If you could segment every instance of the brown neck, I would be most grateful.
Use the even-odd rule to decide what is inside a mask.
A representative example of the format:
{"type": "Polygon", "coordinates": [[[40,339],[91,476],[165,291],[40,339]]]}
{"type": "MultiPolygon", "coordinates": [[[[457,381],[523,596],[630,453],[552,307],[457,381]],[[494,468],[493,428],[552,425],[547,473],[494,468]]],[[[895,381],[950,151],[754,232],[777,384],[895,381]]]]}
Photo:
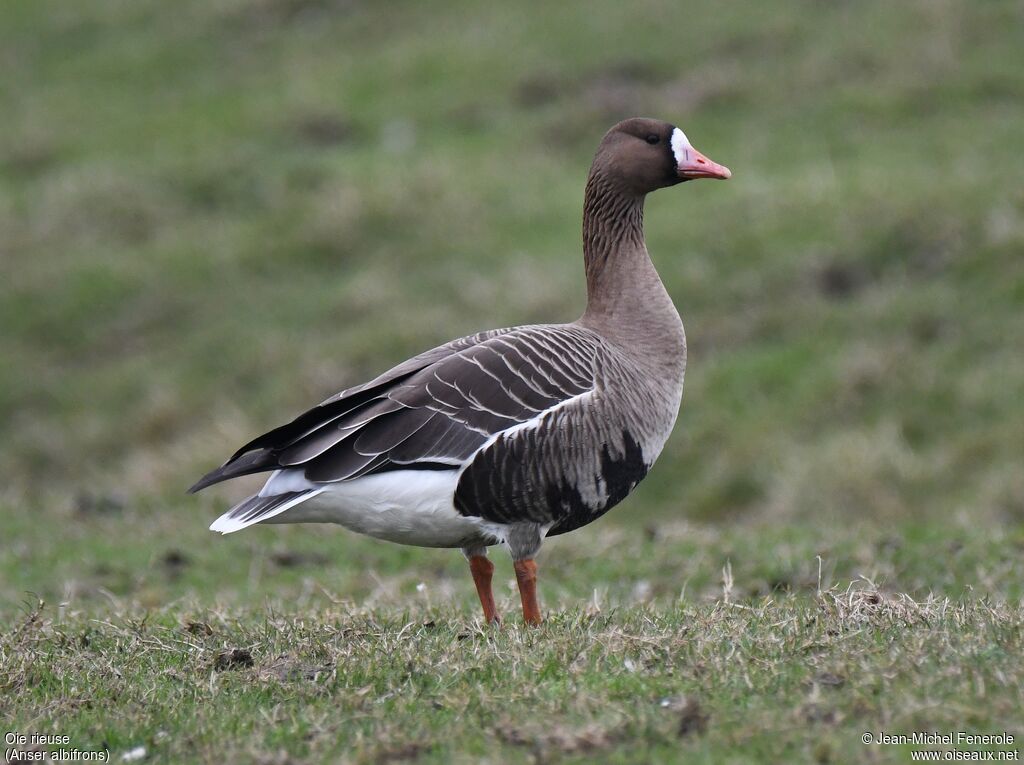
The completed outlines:
{"type": "Polygon", "coordinates": [[[599,170],[594,169],[589,176],[585,192],[583,220],[583,244],[588,296],[588,311],[607,301],[620,286],[620,261],[624,252],[629,260],[646,256],[643,228],[643,211],[644,197],[628,193],[607,180],[599,170]]]}
{"type": "Polygon", "coordinates": [[[605,335],[627,344],[638,343],[648,348],[653,344],[668,353],[685,343],[679,316],[648,255],[643,234],[643,196],[632,193],[609,181],[598,168],[594,168],[588,180],[584,200],[583,240],[588,299],[581,323],[597,328],[605,335]]]}

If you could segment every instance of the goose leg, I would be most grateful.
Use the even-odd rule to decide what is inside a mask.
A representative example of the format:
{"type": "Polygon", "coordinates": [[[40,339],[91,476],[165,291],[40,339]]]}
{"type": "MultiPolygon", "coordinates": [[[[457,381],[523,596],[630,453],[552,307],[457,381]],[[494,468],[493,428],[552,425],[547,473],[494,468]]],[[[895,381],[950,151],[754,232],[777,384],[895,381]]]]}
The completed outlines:
{"type": "Polygon", "coordinates": [[[537,598],[536,583],[537,578],[536,574],[537,566],[534,560],[529,558],[514,561],[514,567],[521,598],[524,620],[528,625],[539,625],[542,621],[537,598]]]}
{"type": "Polygon", "coordinates": [[[492,589],[492,577],[495,565],[486,557],[486,548],[463,550],[469,562],[470,568],[483,611],[485,620],[489,624],[500,624],[500,617],[497,611],[492,589]]]}
{"type": "Polygon", "coordinates": [[[539,551],[543,538],[541,527],[535,523],[520,523],[511,525],[508,533],[507,542],[514,561],[514,567],[521,598],[524,620],[529,625],[539,625],[542,621],[537,598],[537,567],[534,557],[539,551]]]}

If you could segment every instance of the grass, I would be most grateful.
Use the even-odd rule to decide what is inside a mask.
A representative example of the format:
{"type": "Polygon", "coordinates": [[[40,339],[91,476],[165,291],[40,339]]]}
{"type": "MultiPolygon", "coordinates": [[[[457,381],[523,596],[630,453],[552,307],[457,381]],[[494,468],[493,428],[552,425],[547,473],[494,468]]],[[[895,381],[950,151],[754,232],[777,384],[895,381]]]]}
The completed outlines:
{"type": "Polygon", "coordinates": [[[0,10],[0,496],[0,718],[18,730],[70,735],[79,747],[108,745],[116,758],[141,746],[154,761],[674,761],[907,761],[906,748],[859,744],[863,730],[1020,731],[1020,607],[1024,577],[1024,451],[1024,191],[1024,68],[1018,62],[1021,9],[1012,0],[762,4],[749,0],[702,9],[657,2],[526,3],[487,8],[469,2],[365,4],[335,0],[100,1],[12,0],[0,10]],[[506,626],[497,633],[478,628],[472,588],[459,555],[386,546],[333,529],[276,528],[217,538],[205,527],[244,487],[224,487],[196,499],[180,492],[254,433],[431,345],[485,327],[575,318],[584,304],[578,233],[583,181],[593,148],[609,124],[637,113],[680,123],[700,149],[735,171],[728,184],[690,184],[648,200],[647,243],[687,325],[691,359],[679,424],[654,472],[625,504],[596,525],[545,545],[540,582],[550,619],[539,632],[519,629],[511,590],[502,589],[506,626]]]}
{"type": "Polygon", "coordinates": [[[1021,604],[965,590],[955,597],[924,594],[929,582],[973,580],[994,591],[1020,592],[1020,541],[964,529],[962,539],[911,540],[867,534],[814,558],[813,538],[764,529],[764,547],[739,551],[751,534],[671,524],[655,534],[607,528],[590,533],[589,545],[553,541],[541,583],[551,618],[540,629],[524,629],[516,613],[509,565],[499,558],[498,593],[507,617],[500,630],[481,625],[464,565],[436,552],[410,551],[400,560],[388,546],[356,541],[348,561],[365,572],[346,581],[343,566],[324,565],[312,536],[289,535],[286,548],[271,533],[256,536],[271,547],[223,569],[207,560],[165,554],[150,567],[130,565],[148,607],[98,587],[104,606],[39,607],[30,602],[0,642],[0,710],[17,730],[60,731],[81,748],[108,747],[116,757],[142,746],[154,761],[361,762],[704,762],[735,761],[904,762],[909,751],[944,747],[862,745],[863,732],[958,731],[1023,734],[1020,723],[1024,671],[1021,604]],[[194,580],[211,574],[234,578],[219,587],[220,599],[196,598],[194,580]],[[834,576],[867,565],[883,582],[833,583],[834,576]],[[917,598],[892,590],[890,578],[921,593],[917,598]]]}
{"type": "Polygon", "coordinates": [[[13,529],[21,554],[2,557],[9,592],[30,590],[0,637],[0,715],[13,730],[60,733],[81,749],[109,749],[115,759],[142,748],[154,762],[710,762],[731,761],[906,762],[912,751],[952,749],[940,746],[862,745],[861,735],[920,731],[1024,734],[1020,717],[1024,671],[1021,600],[1024,537],[964,521],[940,528],[852,526],[833,529],[768,525],[665,522],[645,528],[603,522],[547,544],[541,562],[541,594],[548,621],[537,630],[522,627],[509,560],[497,554],[496,592],[505,620],[500,630],[482,626],[467,566],[457,554],[387,545],[333,530],[314,534],[301,527],[263,528],[208,543],[200,518],[190,525],[157,507],[84,507],[55,524],[74,529],[72,540],[37,527],[13,529]]]}

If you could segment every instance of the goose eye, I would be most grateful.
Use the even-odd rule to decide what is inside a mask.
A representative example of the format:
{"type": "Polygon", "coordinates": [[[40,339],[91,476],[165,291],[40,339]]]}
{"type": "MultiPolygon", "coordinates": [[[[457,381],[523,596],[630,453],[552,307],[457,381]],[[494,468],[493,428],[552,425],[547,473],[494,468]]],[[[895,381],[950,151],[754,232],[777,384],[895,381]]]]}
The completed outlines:
{"type": "Polygon", "coordinates": [[[653,145],[658,144],[660,140],[659,136],[653,134],[649,134],[645,139],[647,143],[653,145]]]}

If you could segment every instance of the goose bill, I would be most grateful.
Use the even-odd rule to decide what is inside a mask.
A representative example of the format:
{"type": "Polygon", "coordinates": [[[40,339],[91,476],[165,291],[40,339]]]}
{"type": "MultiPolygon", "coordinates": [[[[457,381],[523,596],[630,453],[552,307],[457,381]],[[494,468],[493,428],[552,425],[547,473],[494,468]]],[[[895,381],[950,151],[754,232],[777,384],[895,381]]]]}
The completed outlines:
{"type": "Polygon", "coordinates": [[[707,178],[724,180],[731,178],[731,171],[725,166],[714,162],[692,147],[682,148],[683,158],[677,165],[677,176],[685,180],[707,178]]]}

